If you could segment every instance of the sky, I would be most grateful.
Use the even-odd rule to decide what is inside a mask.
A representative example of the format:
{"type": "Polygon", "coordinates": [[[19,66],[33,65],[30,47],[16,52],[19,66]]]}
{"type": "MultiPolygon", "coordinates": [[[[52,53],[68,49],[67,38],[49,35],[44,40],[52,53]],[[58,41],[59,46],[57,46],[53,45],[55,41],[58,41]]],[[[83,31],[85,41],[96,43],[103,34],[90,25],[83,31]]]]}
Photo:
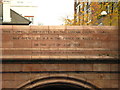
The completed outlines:
{"type": "Polygon", "coordinates": [[[73,14],[74,10],[74,0],[37,0],[36,5],[37,3],[38,8],[37,13],[37,17],[36,15],[37,19],[36,22],[37,22],[42,25],[60,25],[64,24],[64,22],[63,18],[67,18],[68,15],[68,18],[71,18],[73,14]]]}

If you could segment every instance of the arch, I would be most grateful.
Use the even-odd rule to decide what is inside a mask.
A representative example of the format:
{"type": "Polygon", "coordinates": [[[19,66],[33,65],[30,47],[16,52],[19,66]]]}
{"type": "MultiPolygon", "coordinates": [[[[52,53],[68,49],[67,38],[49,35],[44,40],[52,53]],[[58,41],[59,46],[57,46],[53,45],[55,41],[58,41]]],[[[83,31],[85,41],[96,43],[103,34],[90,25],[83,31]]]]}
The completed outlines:
{"type": "Polygon", "coordinates": [[[38,86],[32,89],[33,90],[38,90],[39,88],[43,89],[41,88],[62,88],[60,89],[68,88],[77,89],[82,88],[80,89],[90,90],[81,86],[69,83],[64,83],[66,82],[62,83],[64,82],[57,82],[55,83],[51,83],[45,84],[41,86],[38,86]]]}
{"type": "Polygon", "coordinates": [[[54,85],[58,86],[60,85],[61,86],[65,86],[65,85],[69,87],[78,88],[84,88],[88,89],[99,90],[99,88],[92,84],[83,80],[77,79],[72,77],[58,76],[54,76],[50,77],[46,77],[38,79],[32,81],[27,83],[27,84],[21,86],[18,90],[22,90],[26,88],[31,90],[32,88],[32,90],[38,88],[42,88],[52,86],[56,86],[54,85]]]}

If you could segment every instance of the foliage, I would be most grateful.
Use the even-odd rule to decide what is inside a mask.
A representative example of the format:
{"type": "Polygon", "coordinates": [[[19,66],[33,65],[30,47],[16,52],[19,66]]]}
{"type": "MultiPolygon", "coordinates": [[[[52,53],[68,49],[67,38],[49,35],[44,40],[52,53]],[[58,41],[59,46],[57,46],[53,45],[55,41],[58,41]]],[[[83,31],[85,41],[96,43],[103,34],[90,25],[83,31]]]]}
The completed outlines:
{"type": "Polygon", "coordinates": [[[79,13],[75,13],[74,15],[74,19],[64,19],[65,23],[65,25],[100,25],[101,22],[103,24],[101,25],[116,26],[118,25],[118,16],[120,16],[120,11],[117,9],[120,9],[120,2],[100,2],[102,3],[97,2],[93,2],[89,5],[90,9],[89,7],[90,11],[88,12],[89,11],[84,11],[84,8],[88,6],[84,5],[80,10],[79,13]],[[107,13],[107,15],[106,16],[102,16],[101,13],[102,11],[106,11],[107,13]]]}

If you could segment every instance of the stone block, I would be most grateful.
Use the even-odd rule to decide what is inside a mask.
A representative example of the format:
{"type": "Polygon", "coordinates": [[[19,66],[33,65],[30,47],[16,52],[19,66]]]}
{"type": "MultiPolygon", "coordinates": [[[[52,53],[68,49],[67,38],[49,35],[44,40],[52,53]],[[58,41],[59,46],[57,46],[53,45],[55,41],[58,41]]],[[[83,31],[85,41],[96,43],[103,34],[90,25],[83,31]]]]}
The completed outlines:
{"type": "Polygon", "coordinates": [[[66,56],[59,56],[59,59],[68,59],[68,57],[66,56]]]}
{"type": "MultiPolygon", "coordinates": [[[[2,74],[0,74],[0,83],[3,79],[2,78],[2,74]]],[[[0,72],[1,72],[1,71],[0,70],[0,72]]]]}
{"type": "Polygon", "coordinates": [[[31,56],[23,55],[15,55],[11,56],[4,56],[3,59],[7,59],[14,60],[18,59],[18,60],[22,59],[23,60],[31,60],[31,56]]]}
{"type": "Polygon", "coordinates": [[[119,86],[118,81],[119,80],[104,80],[103,84],[103,88],[118,88],[118,84],[119,86]]]}
{"type": "Polygon", "coordinates": [[[11,73],[3,73],[2,76],[2,80],[5,81],[14,81],[15,79],[15,74],[11,73]]]}
{"type": "Polygon", "coordinates": [[[68,77],[68,74],[66,73],[62,73],[56,74],[58,73],[52,74],[53,73],[49,74],[49,77],[68,77]]]}
{"type": "Polygon", "coordinates": [[[99,79],[100,74],[94,73],[95,74],[90,73],[92,74],[87,73],[83,75],[85,76],[84,77],[87,79],[91,80],[100,79],[100,77],[99,79]]]}
{"type": "Polygon", "coordinates": [[[12,50],[2,50],[2,55],[14,55],[12,50]]]}
{"type": "Polygon", "coordinates": [[[27,81],[23,80],[24,81],[20,80],[18,81],[14,81],[15,86],[13,87],[18,88],[19,88],[25,84],[25,83],[29,83],[30,81],[31,80],[27,81]]]}
{"type": "Polygon", "coordinates": [[[93,64],[93,71],[110,71],[110,64],[93,64]]]}
{"type": "Polygon", "coordinates": [[[66,27],[64,26],[49,26],[49,30],[60,30],[58,29],[62,30],[65,30],[66,27]]]}
{"type": "Polygon", "coordinates": [[[15,72],[14,71],[20,72],[18,71],[22,71],[22,65],[20,64],[3,64],[2,67],[2,71],[5,72],[5,71],[8,72],[13,72],[11,71],[15,72]]]}
{"type": "Polygon", "coordinates": [[[110,67],[110,71],[119,71],[119,64],[111,64],[110,67]]]}
{"type": "Polygon", "coordinates": [[[0,24],[0,27],[2,30],[13,29],[13,26],[11,25],[3,25],[1,26],[0,24]]]}
{"type": "Polygon", "coordinates": [[[82,26],[66,26],[66,29],[69,30],[83,30],[85,28],[82,26]]]}
{"type": "Polygon", "coordinates": [[[15,78],[15,81],[26,81],[30,80],[30,73],[16,73],[14,74],[15,78]]]}
{"type": "Polygon", "coordinates": [[[60,59],[60,56],[50,56],[49,59],[60,59]]]}
{"type": "Polygon", "coordinates": [[[75,64],[59,64],[59,71],[75,71],[75,64]]]}
{"type": "Polygon", "coordinates": [[[68,77],[70,77],[78,79],[85,81],[86,81],[87,78],[85,73],[77,73],[79,74],[75,73],[67,73],[68,77]]]}
{"type": "Polygon", "coordinates": [[[50,73],[40,73],[40,75],[39,79],[46,78],[50,77],[50,73]]]}
{"type": "Polygon", "coordinates": [[[78,71],[93,71],[93,64],[76,64],[75,66],[75,70],[78,71]]]}
{"type": "Polygon", "coordinates": [[[0,89],[2,90],[2,81],[0,81],[0,89]]]}
{"type": "Polygon", "coordinates": [[[13,44],[12,35],[4,35],[6,34],[2,35],[2,48],[12,48],[13,46],[13,44]]]}
{"type": "Polygon", "coordinates": [[[59,71],[59,67],[58,64],[24,64],[23,67],[23,71],[59,71]]]}
{"type": "Polygon", "coordinates": [[[43,29],[48,30],[49,26],[30,26],[31,30],[35,30],[33,29],[38,30],[45,30],[43,29]]]}
{"type": "Polygon", "coordinates": [[[41,78],[40,73],[30,73],[30,81],[36,79],[36,78],[40,78],[40,76],[41,78]]]}
{"type": "Polygon", "coordinates": [[[120,74],[118,73],[114,74],[110,74],[110,78],[114,80],[120,80],[120,74]]]}
{"type": "Polygon", "coordinates": [[[2,84],[2,88],[15,88],[15,81],[3,81],[2,84]]]}
{"type": "Polygon", "coordinates": [[[31,59],[49,59],[50,56],[44,55],[33,55],[32,54],[31,59]]]}
{"type": "Polygon", "coordinates": [[[113,49],[118,49],[118,41],[112,41],[110,42],[101,42],[101,46],[104,48],[113,49]]]}
{"type": "MultiPolygon", "coordinates": [[[[100,88],[103,88],[104,84],[104,80],[96,79],[93,80],[93,85],[95,85],[100,88]]],[[[88,80],[87,79],[87,81],[88,81],[88,80]]]]}
{"type": "Polygon", "coordinates": [[[23,64],[23,68],[22,71],[40,71],[40,65],[38,64],[23,64]]]}
{"type": "Polygon", "coordinates": [[[26,30],[24,29],[29,30],[30,28],[30,26],[26,25],[21,25],[23,26],[17,25],[13,25],[12,28],[13,26],[13,30],[26,30]]]}
{"type": "Polygon", "coordinates": [[[102,73],[104,74],[99,74],[99,79],[104,80],[110,80],[111,78],[111,74],[110,74],[102,73]]]}
{"type": "Polygon", "coordinates": [[[14,40],[13,43],[13,47],[16,48],[31,48],[31,41],[21,40],[20,39],[18,43],[18,40],[14,40]]]}
{"type": "Polygon", "coordinates": [[[40,64],[40,71],[59,71],[59,67],[58,64],[40,64]]]}
{"type": "Polygon", "coordinates": [[[10,52],[11,54],[12,52],[12,55],[16,56],[20,55],[21,57],[23,54],[23,58],[26,54],[26,56],[30,55],[29,56],[33,55],[31,54],[31,50],[27,49],[29,50],[26,50],[22,49],[24,50],[15,49],[10,52]]]}

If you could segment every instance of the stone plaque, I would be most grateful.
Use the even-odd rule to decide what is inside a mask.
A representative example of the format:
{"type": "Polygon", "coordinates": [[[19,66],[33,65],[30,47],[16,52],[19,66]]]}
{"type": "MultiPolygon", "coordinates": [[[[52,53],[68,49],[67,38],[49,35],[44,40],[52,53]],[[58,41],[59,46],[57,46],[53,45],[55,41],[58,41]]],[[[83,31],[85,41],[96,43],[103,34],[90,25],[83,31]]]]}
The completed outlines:
{"type": "Polygon", "coordinates": [[[63,58],[67,59],[72,58],[86,58],[84,59],[93,58],[117,58],[118,56],[118,37],[117,28],[112,26],[113,27],[105,26],[1,26],[2,28],[2,57],[0,58],[5,59],[44,59],[42,58],[48,59],[55,58],[59,59],[63,58]]]}

